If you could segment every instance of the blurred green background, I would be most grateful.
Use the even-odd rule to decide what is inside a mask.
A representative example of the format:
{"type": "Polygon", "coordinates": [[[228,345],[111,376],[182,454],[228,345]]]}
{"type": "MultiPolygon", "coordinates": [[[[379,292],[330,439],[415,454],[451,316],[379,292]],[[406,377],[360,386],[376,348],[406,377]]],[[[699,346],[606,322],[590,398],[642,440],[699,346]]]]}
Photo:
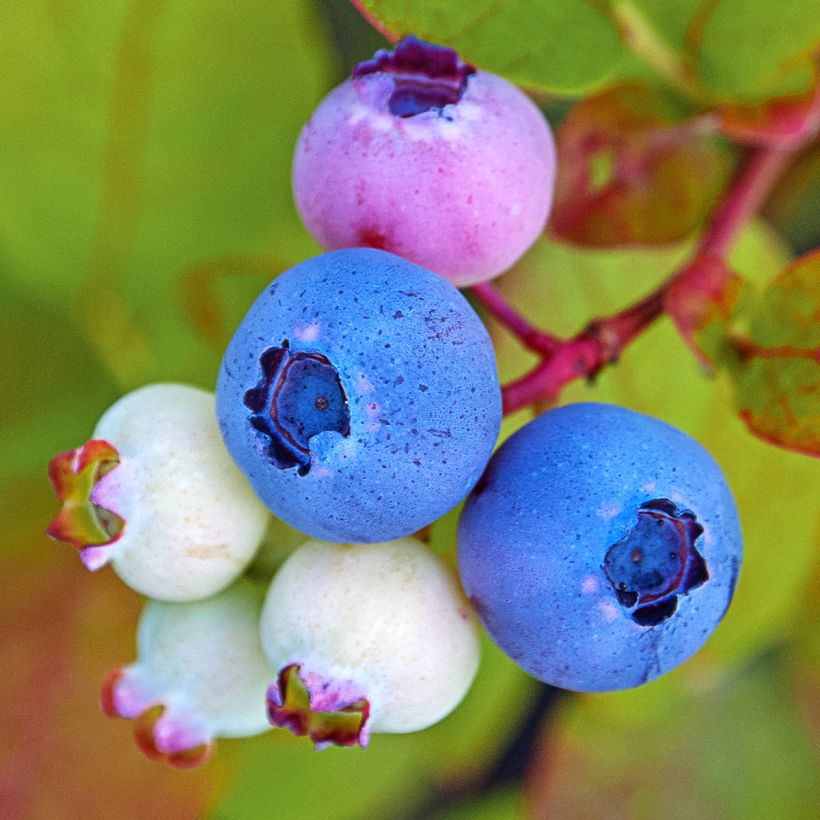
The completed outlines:
{"type": "MultiPolygon", "coordinates": [[[[107,569],[92,577],[67,547],[42,536],[56,506],[44,467],[52,455],[86,441],[102,411],[128,389],[156,380],[182,381],[212,389],[224,344],[254,297],[274,275],[319,250],[301,226],[290,198],[290,164],[297,133],[321,97],[384,42],[344,0],[90,2],[5,0],[0,17],[0,291],[2,362],[0,400],[0,503],[5,529],[2,568],[2,734],[0,738],[0,816],[18,818],[395,818],[619,817],[724,818],[816,817],[820,798],[820,583],[817,579],[820,510],[818,462],[751,438],[734,413],[727,381],[705,378],[667,321],[652,327],[594,385],[574,384],[563,399],[613,401],[657,416],[697,437],[720,461],[737,496],[746,538],[746,558],[734,604],[713,638],[691,662],[652,684],[625,693],[541,698],[541,720],[533,720],[541,689],[487,642],[476,685],[462,706],[440,725],[413,736],[375,736],[369,749],[313,751],[308,742],[279,731],[248,741],[221,741],[214,761],[199,771],[177,772],[146,760],[132,743],[128,722],[107,720],[98,709],[99,684],[108,668],[131,660],[140,600],[107,569]],[[496,765],[516,733],[521,747],[496,765]]],[[[570,334],[595,315],[618,309],[649,290],[686,257],[688,243],[659,249],[581,250],[545,237],[501,283],[508,297],[540,326],[570,334]]],[[[744,233],[732,261],[750,279],[765,284],[793,253],[815,244],[820,155],[815,144],[772,198],[766,216],[744,233]]],[[[493,327],[503,379],[520,375],[533,361],[499,328],[493,327]]],[[[433,526],[432,546],[453,558],[454,514],[433,526]]],[[[566,102],[544,100],[554,122],[566,111],[566,102]]],[[[505,422],[506,435],[529,418],[524,410],[505,422]]]]}

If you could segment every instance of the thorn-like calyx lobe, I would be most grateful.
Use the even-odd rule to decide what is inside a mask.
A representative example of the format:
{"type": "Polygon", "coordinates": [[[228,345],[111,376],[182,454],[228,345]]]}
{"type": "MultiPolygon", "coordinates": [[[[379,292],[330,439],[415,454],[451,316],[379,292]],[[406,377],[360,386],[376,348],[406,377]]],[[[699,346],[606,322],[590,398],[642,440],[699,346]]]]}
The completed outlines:
{"type": "Polygon", "coordinates": [[[170,716],[165,705],[141,693],[135,695],[129,691],[128,671],[122,668],[115,668],[108,673],[103,681],[100,698],[102,711],[109,717],[120,717],[134,720],[133,733],[136,744],[144,754],[152,760],[163,761],[176,768],[183,769],[192,768],[205,764],[214,752],[214,741],[198,727],[187,726],[170,716]]]}
{"type": "Polygon", "coordinates": [[[250,424],[269,439],[268,456],[274,465],[280,469],[298,468],[299,475],[307,475],[311,467],[310,439],[321,432],[334,431],[345,437],[350,435],[350,416],[347,398],[336,369],[326,356],[317,352],[293,352],[286,338],[280,347],[268,348],[259,359],[263,376],[257,386],[245,393],[244,403],[251,412],[250,424]]]}
{"type": "Polygon", "coordinates": [[[46,533],[51,538],[69,543],[75,547],[88,567],[94,570],[104,563],[96,558],[92,563],[85,560],[86,556],[98,551],[90,549],[112,544],[119,539],[126,523],[119,515],[95,502],[93,498],[95,489],[100,480],[120,464],[119,452],[108,442],[101,439],[92,439],[80,447],[57,455],[49,462],[49,475],[58,500],[63,503],[61,509],[48,526],[46,533]]]}
{"type": "Polygon", "coordinates": [[[679,596],[702,585],[710,577],[705,560],[696,547],[696,541],[704,531],[691,511],[680,508],[668,498],[649,500],[639,507],[636,525],[623,537],[608,549],[603,564],[603,569],[621,605],[631,610],[630,616],[640,626],[655,626],[671,616],[676,610],[679,596]]]}
{"type": "Polygon", "coordinates": [[[393,76],[394,88],[388,102],[389,111],[395,116],[405,118],[432,110],[440,112],[445,106],[459,102],[466,88],[469,77],[477,71],[473,66],[463,62],[455,50],[425,42],[409,35],[397,45],[393,51],[380,50],[372,58],[357,65],[352,74],[354,79],[377,73],[386,73],[393,76]]]}
{"type": "Polygon", "coordinates": [[[367,745],[368,740],[367,723],[370,712],[370,705],[367,698],[350,694],[351,686],[343,684],[339,685],[300,672],[300,664],[289,664],[281,670],[276,681],[269,687],[267,699],[269,721],[275,726],[287,728],[295,734],[301,736],[308,735],[319,750],[331,744],[342,746],[367,745]]]}

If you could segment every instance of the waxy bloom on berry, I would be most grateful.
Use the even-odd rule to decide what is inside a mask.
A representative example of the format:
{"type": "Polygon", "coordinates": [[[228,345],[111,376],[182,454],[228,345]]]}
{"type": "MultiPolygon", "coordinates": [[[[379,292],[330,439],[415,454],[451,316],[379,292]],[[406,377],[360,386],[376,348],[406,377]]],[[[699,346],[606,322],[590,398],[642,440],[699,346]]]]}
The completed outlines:
{"type": "Polygon", "coordinates": [[[480,477],[496,441],[501,419],[501,398],[492,343],[481,320],[456,287],[426,269],[384,251],[361,247],[332,252],[307,260],[279,275],[254,302],[229,344],[220,369],[216,395],[218,417],[225,444],[261,499],[276,516],[316,539],[374,543],[406,536],[423,528],[457,505],[480,477]]]}
{"type": "Polygon", "coordinates": [[[718,464],[698,442],[660,420],[617,406],[581,402],[551,410],[522,427],[499,448],[465,506],[459,525],[459,565],[463,585],[494,642],[529,673],[552,685],[579,691],[606,691],[633,687],[651,681],[688,659],[704,644],[729,608],[742,561],[742,537],[734,499],[718,464]]]}

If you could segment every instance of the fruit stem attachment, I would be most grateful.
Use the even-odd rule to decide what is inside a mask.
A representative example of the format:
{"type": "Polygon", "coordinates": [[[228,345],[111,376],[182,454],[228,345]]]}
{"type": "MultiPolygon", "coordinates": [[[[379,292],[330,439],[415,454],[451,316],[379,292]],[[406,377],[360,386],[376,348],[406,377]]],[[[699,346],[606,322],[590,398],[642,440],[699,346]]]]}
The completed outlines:
{"type": "Polygon", "coordinates": [[[471,293],[483,307],[517,337],[525,346],[538,353],[551,353],[562,344],[562,340],[555,336],[539,329],[530,323],[514,308],[508,304],[500,292],[488,281],[474,285],[471,289],[471,293]]]}
{"type": "MultiPolygon", "coordinates": [[[[708,293],[700,272],[701,263],[707,258],[725,261],[739,234],[760,208],[788,162],[794,149],[767,147],[751,151],[722,202],[718,204],[692,258],[654,291],[636,303],[617,313],[595,319],[573,337],[561,340],[534,327],[491,286],[486,284],[472,288],[474,295],[490,314],[520,339],[523,344],[541,354],[542,360],[528,374],[502,387],[504,415],[536,402],[554,402],[566,385],[579,378],[591,379],[606,365],[616,362],[628,344],[665,312],[666,295],[674,287],[678,299],[682,291],[694,299],[708,299],[715,288],[722,285],[710,280],[708,293]]],[[[725,265],[725,279],[731,277],[731,270],[725,265]]]]}

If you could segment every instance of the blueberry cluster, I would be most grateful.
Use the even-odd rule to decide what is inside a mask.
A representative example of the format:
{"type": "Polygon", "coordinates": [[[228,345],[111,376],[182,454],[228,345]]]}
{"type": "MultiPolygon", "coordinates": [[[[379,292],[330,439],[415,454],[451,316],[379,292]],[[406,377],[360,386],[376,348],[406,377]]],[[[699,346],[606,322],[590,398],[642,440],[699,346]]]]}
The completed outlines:
{"type": "Polygon", "coordinates": [[[182,767],[206,760],[217,737],[242,737],[276,726],[310,737],[315,744],[366,745],[370,732],[409,732],[434,724],[457,706],[469,688],[479,664],[475,613],[508,656],[541,680],[570,689],[600,691],[640,685],[682,662],[701,646],[726,611],[738,573],[742,544],[733,499],[716,464],[695,442],[660,422],[622,408],[590,404],[554,409],[524,427],[492,456],[501,423],[501,395],[491,341],[480,319],[455,286],[482,281],[506,271],[542,231],[550,208],[555,158],[550,128],[531,101],[508,82],[463,63],[453,51],[410,39],[364,63],[321,104],[299,138],[294,165],[294,194],[306,226],[328,251],[281,274],[257,298],[226,349],[214,394],[183,385],[157,383],[124,396],[102,416],[89,442],[51,460],[51,478],[62,506],[48,534],[72,544],[89,570],[109,563],[127,585],[149,597],[137,634],[138,661],[108,674],[102,696],[105,713],[134,719],[137,741],[148,754],[182,767]],[[275,572],[266,593],[246,570],[264,539],[271,513],[306,534],[306,542],[275,572]],[[450,568],[413,536],[467,498],[459,529],[459,567],[466,598],[450,568]]]}

